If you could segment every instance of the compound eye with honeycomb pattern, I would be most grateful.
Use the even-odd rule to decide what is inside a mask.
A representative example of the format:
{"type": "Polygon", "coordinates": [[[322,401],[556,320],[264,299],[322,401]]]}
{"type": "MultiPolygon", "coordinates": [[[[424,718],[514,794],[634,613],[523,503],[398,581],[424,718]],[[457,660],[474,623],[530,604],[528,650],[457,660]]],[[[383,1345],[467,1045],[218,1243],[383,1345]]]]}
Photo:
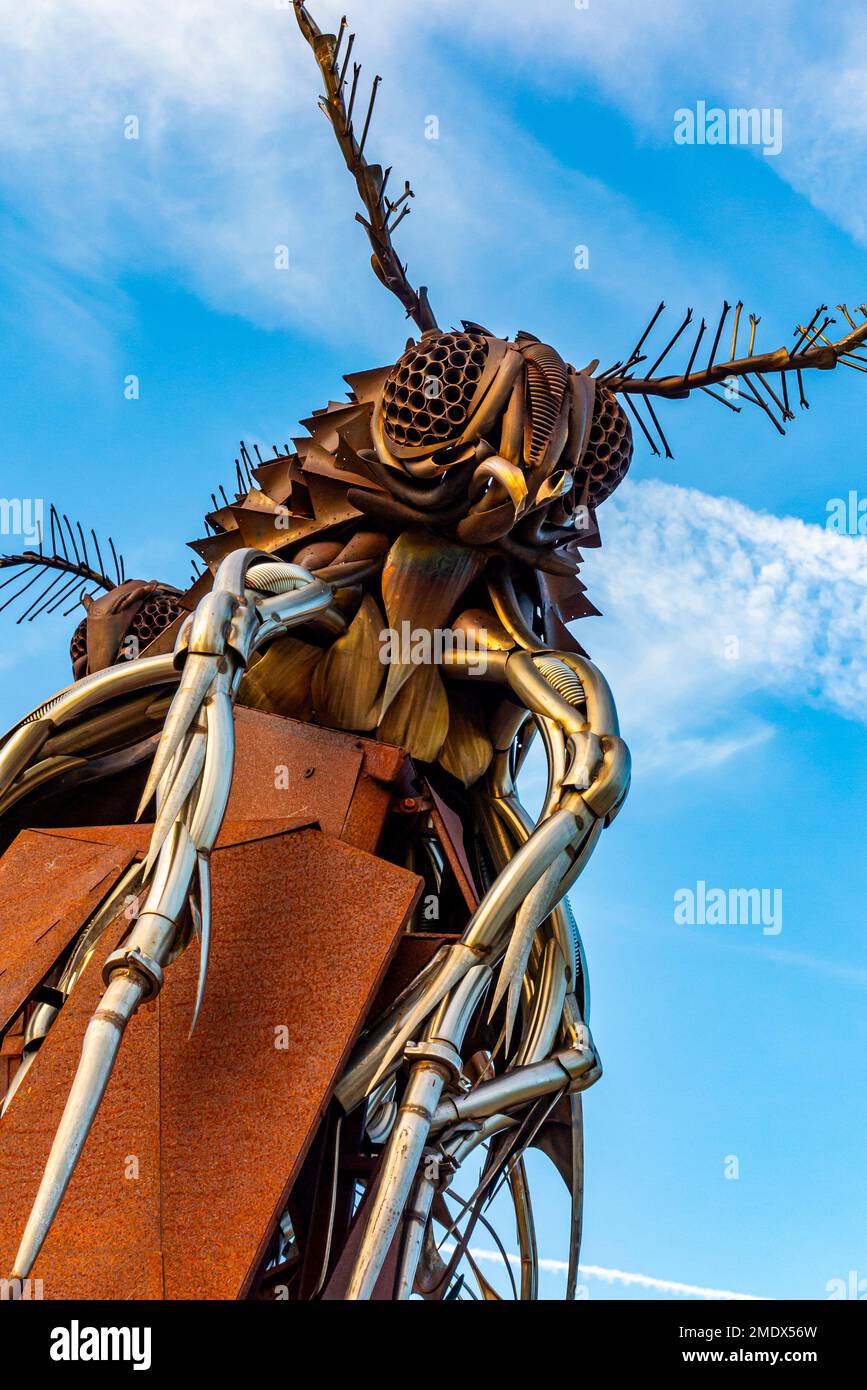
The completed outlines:
{"type": "Polygon", "coordinates": [[[576,496],[594,508],[610,496],[623,479],[631,463],[633,451],[632,431],[629,420],[613,393],[602,385],[598,385],[588,443],[576,472],[576,496]]]}
{"type": "MultiPolygon", "coordinates": [[[[114,660],[128,659],[127,638],[136,638],[138,655],[179,618],[188,612],[176,594],[159,586],[140,606],[128,629],[124,642],[114,660]]],[[[79,679],[86,673],[88,656],[87,641],[87,617],[76,628],[70,643],[70,654],[75,678],[79,679]]]]}
{"type": "Polygon", "coordinates": [[[462,434],[472,413],[489,355],[489,341],[482,333],[466,331],[426,334],[406,351],[389,373],[383,386],[382,415],[384,432],[389,444],[399,450],[434,450],[454,443],[462,434]]]}
{"type": "Polygon", "coordinates": [[[130,627],[129,633],[137,639],[139,650],[142,651],[180,617],[188,612],[177,595],[160,587],[150,598],[146,599],[130,627]]]}

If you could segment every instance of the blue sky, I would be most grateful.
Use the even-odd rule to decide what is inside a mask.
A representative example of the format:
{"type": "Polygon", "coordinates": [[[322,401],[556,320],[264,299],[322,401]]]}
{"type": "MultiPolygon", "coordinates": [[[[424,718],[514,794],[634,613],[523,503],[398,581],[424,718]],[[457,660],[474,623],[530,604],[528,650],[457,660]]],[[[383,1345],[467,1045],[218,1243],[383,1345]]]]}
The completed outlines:
{"type": "MultiPolygon", "coordinates": [[[[639,444],[629,480],[599,514],[605,548],[589,557],[585,576],[605,618],[584,621],[578,635],[612,682],[636,765],[632,793],[573,896],[591,962],[593,1028],[607,1072],[586,1099],[588,1192],[584,1263],[662,1281],[657,1287],[586,1275],[589,1297],[672,1296],[666,1282],[769,1296],[826,1298],[828,1281],[867,1274],[864,1093],[865,877],[861,829],[867,759],[867,539],[827,532],[827,504],[863,484],[867,381],[841,369],[810,382],[810,403],[782,441],[755,408],[736,417],[704,398],[669,404],[661,414],[677,460],[656,461],[639,444]],[[701,881],[722,887],[781,890],[783,927],[676,925],[674,894],[701,881]],[[723,1175],[729,1155],[740,1161],[737,1181],[723,1175]]],[[[400,310],[371,276],[349,183],[315,103],[318,77],[289,13],[271,0],[69,1],[61,8],[38,0],[4,22],[0,136],[2,494],[49,498],[122,543],[129,573],[184,583],[210,491],[229,481],[239,438],[269,446],[298,434],[297,420],[342,391],[341,374],[395,360],[408,332],[400,310]],[[275,245],[289,246],[289,270],[275,270],[275,245]],[[140,399],[124,399],[127,375],[140,378],[140,399]],[[139,118],[139,139],[123,138],[128,116],[139,118]]],[[[417,196],[399,245],[442,322],[472,318],[503,334],[525,329],[551,342],[577,366],[623,356],[662,297],[674,328],[688,305],[711,320],[726,297],[760,314],[759,347],[778,347],[820,302],[859,304],[866,294],[867,21],[858,3],[697,6],[684,0],[592,0],[585,11],[568,1],[367,0],[352,13],[367,71],[385,77],[370,151],[413,180],[417,196]],[[780,108],[783,151],[674,144],[674,111],[697,103],[780,108]],[[575,246],[588,246],[589,270],[575,269],[575,246]],[[439,139],[425,138],[428,116],[439,118],[439,139]]],[[[75,617],[16,627],[2,616],[0,721],[5,725],[69,680],[66,645],[75,617]]],[[[546,1259],[565,1258],[562,1200],[547,1178],[538,1235],[546,1259]]],[[[542,1292],[556,1297],[562,1275],[544,1272],[542,1292]]],[[[312,8],[324,24],[341,12],[325,0],[312,8]]]]}

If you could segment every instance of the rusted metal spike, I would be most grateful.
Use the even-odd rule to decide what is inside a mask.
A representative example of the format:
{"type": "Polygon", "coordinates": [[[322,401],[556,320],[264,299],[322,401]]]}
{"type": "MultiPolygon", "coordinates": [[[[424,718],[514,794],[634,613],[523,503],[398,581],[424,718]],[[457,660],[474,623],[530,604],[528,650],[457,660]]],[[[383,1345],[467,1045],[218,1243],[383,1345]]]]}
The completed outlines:
{"type": "MultiPolygon", "coordinates": [[[[60,528],[59,518],[56,509],[53,504],[50,507],[50,520],[52,544],[52,550],[55,556],[59,555],[57,547],[56,532],[55,527],[60,528]]],[[[60,530],[60,537],[65,553],[65,545],[63,542],[62,530],[60,530]]]]}
{"type": "Polygon", "coordinates": [[[825,334],[825,330],[837,321],[829,316],[818,328],[808,329],[802,329],[801,331],[807,339],[806,346],[803,350],[805,351],[815,347],[819,339],[829,346],[834,346],[825,334]]]}
{"type": "MultiPolygon", "coordinates": [[[[66,600],[71,592],[76,589],[81,580],[76,579],[66,588],[62,592],[46,611],[50,615],[57,611],[66,600]]],[[[78,607],[77,603],[73,607],[78,607]]],[[[67,612],[64,616],[69,616],[67,612]]],[[[75,610],[67,610],[71,612],[75,610]]]]}
{"type": "Polygon", "coordinates": [[[684,381],[688,377],[694,364],[697,353],[707,327],[705,319],[702,318],[698,332],[689,361],[684,374],[684,381]]]}
{"type": "Polygon", "coordinates": [[[7,579],[0,585],[0,590],[15,582],[25,574],[35,567],[33,561],[17,570],[7,579]]]}
{"type": "Polygon", "coordinates": [[[666,458],[673,459],[674,455],[670,449],[668,442],[653,408],[648,395],[641,395],[644,403],[658,432],[661,441],[664,447],[666,458]]]}
{"type": "Polygon", "coordinates": [[[332,70],[336,75],[338,58],[340,49],[347,26],[347,18],[344,14],[341,18],[338,32],[335,39],[332,58],[332,70]]]}
{"type": "Polygon", "coordinates": [[[828,305],[822,304],[817,309],[809,323],[805,329],[801,328],[798,330],[799,335],[789,353],[790,357],[796,355],[803,341],[809,334],[822,313],[826,312],[828,305]]]}
{"type": "Polygon", "coordinates": [[[38,569],[36,574],[30,579],[18,590],[11,595],[0,607],[0,614],[15,601],[18,597],[25,592],[35,583],[39,580],[43,573],[42,569],[38,569]]]}
{"type": "Polygon", "coordinates": [[[745,375],[742,379],[747,389],[750,393],[748,399],[752,399],[767,416],[771,421],[775,428],[781,435],[785,435],[785,431],[758,392],[748,376],[745,375]]]}
{"type": "Polygon", "coordinates": [[[739,301],[735,307],[735,314],[730,355],[730,359],[735,360],[737,353],[737,345],[739,324],[744,302],[739,301]]]}
{"type": "Polygon", "coordinates": [[[794,418],[790,413],[787,406],[780,399],[762,374],[757,371],[755,374],[757,379],[782,413],[783,419],[794,418]]]}
{"type": "Polygon", "coordinates": [[[692,308],[688,308],[686,317],[665,348],[653,364],[648,370],[647,375],[648,379],[652,378],[654,373],[673,348],[682,334],[692,321],[693,316],[693,312],[692,308]]]}
{"type": "Polygon", "coordinates": [[[361,71],[361,65],[357,63],[353,63],[353,78],[350,93],[350,97],[346,113],[344,124],[344,130],[347,135],[351,134],[352,126],[352,116],[357,90],[359,78],[361,71]]]}
{"type": "Polygon", "coordinates": [[[737,413],[741,413],[742,408],[736,405],[708,387],[700,387],[701,390],[715,400],[737,413]]]}
{"type": "Polygon", "coordinates": [[[629,395],[625,395],[623,399],[627,408],[634,416],[650,446],[654,455],[659,456],[659,450],[655,442],[649,432],[634,403],[631,399],[629,395]]]}
{"type": "Polygon", "coordinates": [[[79,555],[72,527],[67,515],[63,513],[63,521],[66,527],[69,538],[73,548],[73,552],[77,563],[81,564],[81,558],[79,555]]]}
{"type": "Polygon", "coordinates": [[[712,368],[724,325],[731,308],[731,306],[726,300],[723,307],[707,366],[708,372],[712,368]]]}
{"type": "Polygon", "coordinates": [[[376,75],[373,81],[368,109],[358,150],[358,158],[362,157],[375,104],[378,88],[382,80],[380,76],[376,75]]]}
{"type": "Polygon", "coordinates": [[[657,309],[651,318],[628,360],[629,364],[633,362],[656,323],[665,308],[665,304],[663,300],[659,305],[657,309]]]}
{"type": "Polygon", "coordinates": [[[387,224],[386,229],[389,234],[391,234],[411,211],[411,207],[405,206],[393,223],[387,224]]]}
{"type": "MultiPolygon", "coordinates": [[[[46,588],[42,590],[40,594],[18,618],[16,624],[18,625],[47,597],[65,577],[62,571],[54,574],[46,588]]],[[[76,579],[74,583],[79,582],[76,579]]]]}
{"type": "Polygon", "coordinates": [[[783,394],[784,413],[787,418],[794,419],[794,415],[790,408],[788,390],[788,382],[786,372],[781,372],[780,375],[781,386],[783,394]]]}
{"type": "Polygon", "coordinates": [[[343,63],[338,81],[338,93],[342,93],[343,88],[345,84],[347,70],[356,37],[353,32],[349,37],[346,52],[344,56],[343,63]]]}

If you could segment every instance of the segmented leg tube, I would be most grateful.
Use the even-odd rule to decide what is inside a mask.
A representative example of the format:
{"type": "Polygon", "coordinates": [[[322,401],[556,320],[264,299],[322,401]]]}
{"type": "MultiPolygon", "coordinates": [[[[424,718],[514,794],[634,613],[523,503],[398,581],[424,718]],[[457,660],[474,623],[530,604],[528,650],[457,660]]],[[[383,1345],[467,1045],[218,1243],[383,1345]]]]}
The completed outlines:
{"type": "MultiPolygon", "coordinates": [[[[252,550],[234,552],[221,566],[212,589],[180,631],[174,660],[184,668],[139,810],[143,811],[154,792],[159,792],[157,818],[145,867],[145,878],[153,873],[144,906],[128,939],[105,962],[106,992],[84,1035],[81,1058],[16,1259],[16,1277],[27,1277],[64,1196],[112,1073],[125,1028],[142,1000],[157,995],[192,893],[200,940],[200,971],[193,1025],[201,1008],[210,939],[210,899],[208,857],[221,827],[231,786],[234,750],[232,704],[238,681],[257,638],[329,610],[332,590],[296,566],[283,566],[252,550]],[[256,578],[256,561],[267,559],[268,576],[256,578]],[[249,570],[252,588],[245,587],[249,570]]],[[[106,695],[167,677],[163,657],[158,665],[108,672],[62,695],[49,710],[54,723],[71,709],[78,712],[106,695]]],[[[26,758],[39,752],[41,734],[16,737],[5,763],[7,777],[20,771],[26,758]]]]}
{"type": "Polygon", "coordinates": [[[26,1278],[42,1246],[71,1179],[108,1083],[126,1026],[147,993],[148,985],[144,977],[131,972],[126,977],[116,976],[106,990],[99,1008],[88,1023],[82,1047],[82,1060],[76,1073],[40,1184],[39,1189],[17,1252],[12,1278],[26,1278]]]}
{"type": "MultiPolygon", "coordinates": [[[[549,782],[542,819],[536,827],[529,823],[513,790],[510,756],[500,743],[480,815],[498,872],[460,940],[395,1013],[389,1027],[376,1027],[353,1057],[346,1097],[371,1093],[403,1055],[411,1068],[406,1091],[380,1165],[347,1293],[349,1300],[371,1298],[400,1225],[404,1221],[394,1297],[409,1298],[427,1238],[437,1183],[418,1169],[432,1139],[462,1126],[483,1127],[494,1115],[523,1116],[505,1176],[514,1202],[522,1252],[522,1297],[536,1297],[532,1217],[521,1154],[560,1095],[576,1095],[599,1078],[601,1068],[574,994],[581,948],[561,900],[588,860],[604,825],[615,814],[628,789],[629,763],[605,681],[589,662],[580,662],[580,680],[572,662],[523,652],[514,654],[500,670],[537,719],[548,758],[549,782]],[[502,1039],[508,1060],[510,1036],[522,995],[526,1006],[521,1041],[507,1070],[472,1087],[461,1074],[460,1046],[470,1017],[462,1017],[460,1029],[443,1025],[466,994],[480,962],[499,972],[489,1014],[508,998],[502,1039]],[[435,1010],[423,1043],[408,1042],[435,1010]]],[[[572,1151],[572,1230],[577,1240],[580,1231],[581,1163],[572,1151]]],[[[570,1287],[574,1287],[577,1253],[570,1261],[570,1287]]],[[[508,739],[517,737],[517,725],[509,719],[508,739]]],[[[483,1294],[496,1296],[483,1280],[483,1294]]]]}
{"type": "Polygon", "coordinates": [[[348,1301],[370,1299],[391,1246],[417,1173],[437,1104],[447,1081],[457,1079],[460,1074],[460,1055],[458,1049],[476,1006],[490,979],[490,967],[478,964],[468,973],[431,1022],[426,1041],[417,1047],[418,1059],[414,1065],[392,1134],[386,1148],[361,1243],[354,1265],[346,1296],[348,1301]]]}

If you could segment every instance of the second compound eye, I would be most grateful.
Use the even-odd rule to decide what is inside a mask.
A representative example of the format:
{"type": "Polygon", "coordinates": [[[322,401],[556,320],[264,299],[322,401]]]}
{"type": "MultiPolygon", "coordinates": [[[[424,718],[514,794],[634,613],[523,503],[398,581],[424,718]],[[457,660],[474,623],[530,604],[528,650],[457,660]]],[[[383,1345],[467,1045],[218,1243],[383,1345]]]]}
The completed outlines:
{"type": "Polygon", "coordinates": [[[389,373],[383,388],[382,409],[383,428],[388,441],[399,450],[437,449],[455,442],[465,428],[474,407],[489,354],[488,340],[482,333],[466,332],[428,333],[406,351],[389,373]]]}
{"type": "Polygon", "coordinates": [[[608,498],[624,478],[632,460],[633,444],[631,425],[617,398],[604,385],[598,385],[591,427],[585,450],[576,470],[576,498],[595,507],[608,498]]]}

